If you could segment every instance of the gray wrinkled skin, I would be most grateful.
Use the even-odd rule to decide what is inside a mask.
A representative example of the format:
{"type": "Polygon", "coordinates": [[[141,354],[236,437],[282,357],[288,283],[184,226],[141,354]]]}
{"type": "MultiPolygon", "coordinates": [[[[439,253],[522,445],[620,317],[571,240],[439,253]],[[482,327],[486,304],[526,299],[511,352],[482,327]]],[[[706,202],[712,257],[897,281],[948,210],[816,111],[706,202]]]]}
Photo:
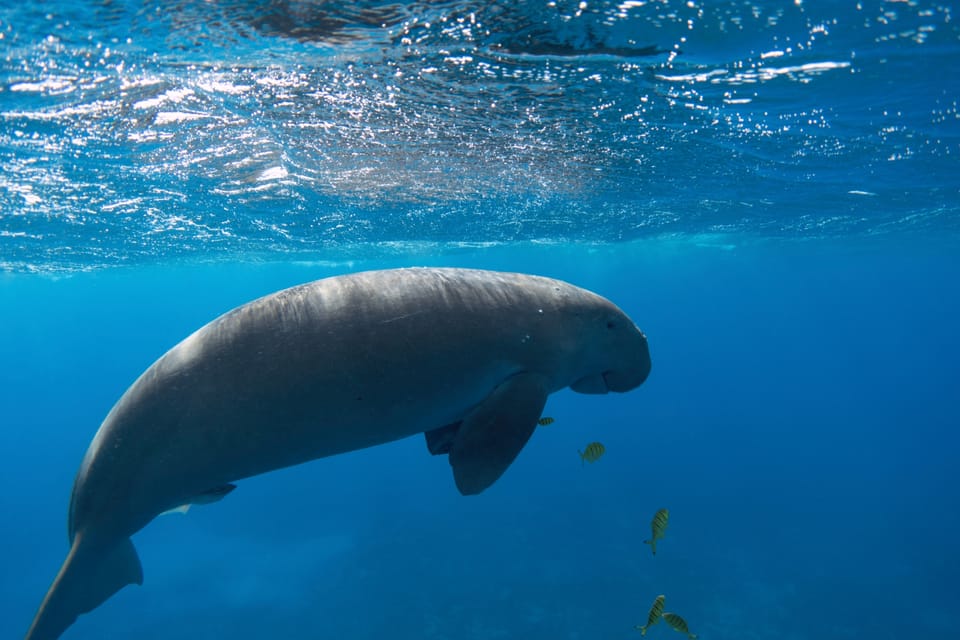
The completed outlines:
{"type": "MultiPolygon", "coordinates": [[[[331,278],[287,289],[243,305],[209,323],[170,350],[136,380],[108,414],[85,455],[74,486],[69,515],[70,555],[37,615],[26,640],[54,640],[82,613],[96,607],[125,584],[142,582],[138,559],[128,539],[158,514],[218,489],[233,481],[318,458],[376,445],[459,423],[480,407],[494,416],[509,415],[509,408],[483,402],[499,387],[513,380],[525,381],[510,397],[525,405],[524,389],[533,389],[528,412],[538,413],[547,394],[568,387],[588,393],[631,390],[643,382],[651,369],[646,338],[625,314],[604,298],[561,281],[519,274],[457,269],[402,269],[367,272],[331,278]]],[[[527,437],[510,439],[510,462],[527,437]]]]}

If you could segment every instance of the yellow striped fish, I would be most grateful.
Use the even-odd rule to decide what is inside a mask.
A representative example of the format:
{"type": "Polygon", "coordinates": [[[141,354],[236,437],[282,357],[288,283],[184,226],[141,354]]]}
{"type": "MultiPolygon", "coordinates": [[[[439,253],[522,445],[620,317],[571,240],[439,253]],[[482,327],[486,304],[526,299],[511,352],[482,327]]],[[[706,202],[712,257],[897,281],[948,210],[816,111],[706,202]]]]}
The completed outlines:
{"type": "Polygon", "coordinates": [[[689,640],[695,640],[697,636],[689,632],[688,626],[685,620],[679,615],[674,613],[667,612],[662,614],[663,619],[670,627],[679,632],[687,634],[689,640]]]}
{"type": "Polygon", "coordinates": [[[600,442],[589,443],[583,451],[578,451],[582,461],[582,463],[587,462],[592,463],[598,460],[605,452],[605,448],[600,442]]]}
{"type": "Polygon", "coordinates": [[[669,509],[663,508],[657,511],[651,522],[652,535],[650,540],[645,540],[643,543],[651,545],[653,555],[656,555],[656,541],[663,538],[668,524],[669,516],[669,509]]]}
{"type": "Polygon", "coordinates": [[[637,625],[634,628],[640,631],[641,635],[645,635],[648,628],[657,623],[662,615],[665,601],[665,595],[659,595],[656,598],[649,611],[648,616],[647,624],[643,626],[637,625]]]}
{"type": "Polygon", "coordinates": [[[538,425],[541,426],[546,426],[552,424],[555,420],[554,418],[550,417],[543,417],[538,420],[538,425]]]}

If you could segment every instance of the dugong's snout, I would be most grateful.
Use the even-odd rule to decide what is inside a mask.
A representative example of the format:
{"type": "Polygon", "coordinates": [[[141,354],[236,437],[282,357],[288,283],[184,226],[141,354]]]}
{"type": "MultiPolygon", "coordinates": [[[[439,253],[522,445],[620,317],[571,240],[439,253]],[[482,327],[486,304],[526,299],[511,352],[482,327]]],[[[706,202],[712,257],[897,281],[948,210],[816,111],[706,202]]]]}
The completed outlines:
{"type": "Polygon", "coordinates": [[[626,392],[638,387],[647,379],[651,369],[651,361],[646,336],[625,316],[619,313],[616,321],[606,323],[608,330],[601,341],[591,347],[591,364],[586,375],[573,382],[569,387],[575,392],[589,394],[604,394],[610,392],[626,392]]]}
{"type": "Polygon", "coordinates": [[[651,370],[651,360],[647,340],[645,336],[638,328],[636,334],[626,347],[617,355],[617,362],[616,366],[601,373],[607,392],[625,392],[640,386],[647,378],[651,370]]]}

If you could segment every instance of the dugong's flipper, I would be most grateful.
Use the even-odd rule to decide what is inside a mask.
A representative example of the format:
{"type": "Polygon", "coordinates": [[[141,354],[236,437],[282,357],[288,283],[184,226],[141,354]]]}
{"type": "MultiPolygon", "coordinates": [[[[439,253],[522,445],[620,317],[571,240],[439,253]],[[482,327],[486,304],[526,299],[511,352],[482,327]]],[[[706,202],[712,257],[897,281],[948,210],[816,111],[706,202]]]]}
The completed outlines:
{"type": "Polygon", "coordinates": [[[128,584],[142,584],[143,578],[141,565],[132,541],[128,538],[104,548],[85,545],[82,536],[77,535],[69,553],[38,611],[25,640],[52,640],[58,638],[76,619],[80,614],[91,611],[128,584]]]}
{"type": "Polygon", "coordinates": [[[449,461],[453,469],[456,486],[463,495],[478,494],[493,484],[505,471],[517,456],[536,428],[538,420],[546,403],[548,392],[547,382],[541,376],[530,373],[519,373],[509,378],[494,389],[492,393],[466,416],[460,424],[449,450],[449,461]]]}

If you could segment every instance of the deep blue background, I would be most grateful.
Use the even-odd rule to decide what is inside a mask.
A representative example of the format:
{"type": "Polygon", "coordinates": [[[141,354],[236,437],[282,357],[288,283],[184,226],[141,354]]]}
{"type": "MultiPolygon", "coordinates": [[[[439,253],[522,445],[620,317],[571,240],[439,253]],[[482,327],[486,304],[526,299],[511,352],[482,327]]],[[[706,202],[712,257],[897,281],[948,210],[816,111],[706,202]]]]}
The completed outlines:
{"type": "MultiPolygon", "coordinates": [[[[960,443],[960,335],[959,262],[955,243],[881,241],[737,245],[643,242],[604,247],[520,247],[405,260],[404,264],[441,264],[527,271],[559,277],[609,296],[635,319],[650,339],[654,371],[640,390],[616,397],[556,393],[546,407],[556,423],[540,429],[505,476],[481,497],[458,496],[445,457],[430,458],[420,437],[247,480],[223,502],[158,519],[134,538],[146,572],[144,586],[127,588],[65,633],[66,640],[110,637],[153,638],[629,638],[660,592],[701,638],[957,638],[959,633],[960,443]],[[653,512],[670,507],[671,524],[655,558],[643,544],[653,512]],[[582,466],[576,451],[592,440],[604,442],[608,453],[594,465],[582,466]]],[[[0,452],[1,547],[7,551],[0,576],[0,638],[22,635],[66,552],[66,510],[73,476],[87,444],[113,402],[147,365],[200,324],[253,297],[320,276],[401,264],[363,261],[335,266],[303,263],[135,268],[51,278],[29,275],[0,276],[0,452]]],[[[648,636],[675,637],[664,624],[648,636]]]]}

